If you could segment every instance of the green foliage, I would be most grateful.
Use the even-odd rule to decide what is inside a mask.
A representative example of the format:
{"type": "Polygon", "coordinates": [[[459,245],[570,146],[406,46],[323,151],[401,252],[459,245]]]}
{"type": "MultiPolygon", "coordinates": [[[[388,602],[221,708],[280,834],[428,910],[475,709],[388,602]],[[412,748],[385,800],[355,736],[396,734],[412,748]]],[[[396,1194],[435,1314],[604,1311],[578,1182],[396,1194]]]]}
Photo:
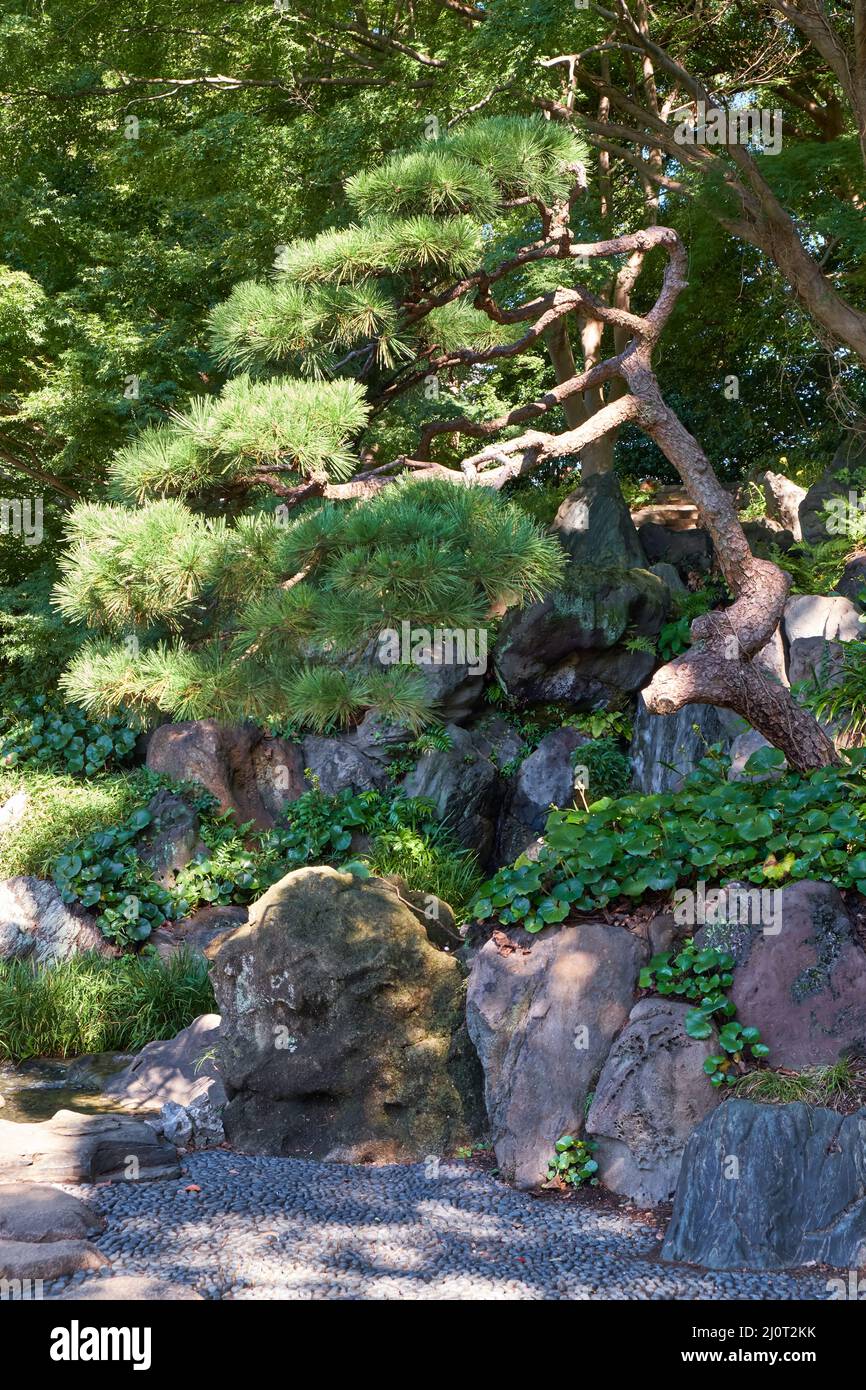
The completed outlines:
{"type": "Polygon", "coordinates": [[[77,902],[85,908],[96,912],[96,920],[104,936],[117,945],[128,946],[145,940],[155,927],[177,915],[177,903],[171,892],[157,883],[149,866],[139,857],[136,848],[144,832],[158,829],[158,822],[147,808],[139,807],[119,825],[104,829],[72,844],[53,864],[51,874],[65,903],[77,902]]]}
{"type": "Polygon", "coordinates": [[[233,528],[193,513],[177,500],[164,499],[132,513],[117,507],[87,506],[74,511],[55,604],[69,620],[100,629],[105,635],[83,647],[61,682],[67,695],[96,717],[124,705],[142,715],[162,711],[180,718],[280,718],[321,731],[357,721],[372,707],[391,721],[417,730],[430,716],[426,681],[417,666],[377,666],[357,658],[384,631],[400,632],[402,623],[462,629],[488,626],[494,606],[536,600],[560,579],[565,561],[561,548],[515,507],[491,491],[435,481],[389,487],[361,506],[319,505],[285,526],[269,515],[243,516],[233,528]]]}
{"type": "Polygon", "coordinates": [[[760,1041],[760,1031],[753,1027],[743,1027],[736,1018],[736,1009],[727,994],[733,983],[734,958],[730,953],[711,947],[699,949],[690,937],[676,953],[670,952],[657,954],[639,974],[639,987],[666,996],[671,995],[700,1002],[686,1014],[685,1029],[688,1035],[699,1040],[711,1037],[714,1024],[718,1027],[718,1041],[722,1052],[706,1058],[703,1069],[713,1086],[734,1085],[747,1056],[755,1060],[766,1058],[770,1049],[760,1041]]]}
{"type": "Polygon", "coordinates": [[[0,718],[0,761],[7,767],[22,766],[55,767],[74,776],[89,776],[128,761],[133,753],[138,731],[127,724],[122,711],[98,724],[90,721],[84,712],[73,705],[61,705],[43,695],[13,699],[0,718]]]}
{"type": "Polygon", "coordinates": [[[628,793],[631,781],[631,762],[627,755],[622,752],[616,738],[599,738],[579,747],[572,752],[572,764],[586,769],[586,786],[584,790],[590,792],[594,801],[604,797],[617,797],[628,793]]]}
{"type": "Polygon", "coordinates": [[[784,552],[772,546],[768,557],[792,575],[792,592],[802,594],[818,594],[829,595],[835,590],[852,550],[856,548],[849,537],[841,537],[813,544],[798,543],[784,552]]]}
{"type": "Polygon", "coordinates": [[[164,962],[154,952],[108,960],[90,952],[41,969],[25,961],[0,961],[0,1056],[14,1060],[38,1056],[67,1057],[109,1051],[136,1051],[151,1041],[172,1038],[195,1018],[216,1008],[205,959],[180,951],[164,962]]]}
{"type": "MultiPolygon", "coordinates": [[[[502,868],[484,884],[472,910],[478,920],[495,919],[504,925],[521,923],[529,933],[566,920],[573,912],[594,912],[621,897],[635,900],[710,876],[745,879],[754,884],[769,886],[814,877],[866,892],[866,751],[857,749],[842,766],[826,767],[807,775],[788,773],[777,781],[726,781],[726,763],[712,749],[677,792],[604,798],[583,809],[554,811],[548,819],[542,848],[536,861],[521,856],[512,867],[502,868]]],[[[779,763],[779,750],[767,749],[749,759],[745,769],[754,776],[779,763]]]]}
{"type": "Polygon", "coordinates": [[[376,876],[400,875],[409,890],[435,896],[450,906],[459,925],[467,919],[469,905],[475,898],[482,880],[475,854],[459,846],[445,828],[427,820],[420,825],[400,825],[381,829],[376,833],[365,861],[376,876]]]}
{"type": "Polygon", "coordinates": [[[24,792],[27,799],[23,817],[4,830],[0,840],[0,878],[22,875],[50,876],[51,865],[69,844],[120,823],[153,794],[152,778],[142,771],[95,776],[84,781],[72,776],[27,769],[0,770],[0,802],[18,792],[24,792]]]}
{"type": "Polygon", "coordinates": [[[577,1139],[570,1135],[565,1135],[556,1141],[554,1154],[548,1164],[547,1177],[548,1182],[553,1182],[558,1179],[571,1186],[578,1187],[586,1183],[592,1186],[598,1186],[598,1163],[592,1156],[598,1147],[597,1142],[586,1139],[577,1139]]]}
{"type": "Polygon", "coordinates": [[[594,740],[617,738],[630,741],[632,734],[632,722],[629,716],[621,710],[602,709],[568,716],[562,721],[564,725],[572,726],[589,735],[594,740]]]}
{"type": "Polygon", "coordinates": [[[800,689],[804,702],[822,723],[838,725],[851,741],[857,744],[862,743],[866,732],[866,641],[855,640],[842,644],[841,666],[829,673],[829,653],[826,662],[817,671],[817,681],[800,689]]]}

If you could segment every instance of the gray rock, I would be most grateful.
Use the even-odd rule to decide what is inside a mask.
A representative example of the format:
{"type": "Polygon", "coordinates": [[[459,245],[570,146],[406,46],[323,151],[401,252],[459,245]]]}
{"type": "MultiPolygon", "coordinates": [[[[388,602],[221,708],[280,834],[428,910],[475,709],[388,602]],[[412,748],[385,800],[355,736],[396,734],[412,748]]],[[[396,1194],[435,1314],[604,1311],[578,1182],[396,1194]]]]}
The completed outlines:
{"type": "Polygon", "coordinates": [[[191,861],[200,845],[198,817],[184,799],[165,789],[160,789],[150,801],[147,809],[156,818],[157,827],[142,843],[138,850],[140,857],[150,866],[157,881],[166,888],[173,888],[178,872],[191,861]]]}
{"type": "MultiPolygon", "coordinates": [[[[766,738],[756,730],[748,729],[733,740],[729,749],[730,763],[728,774],[728,781],[738,781],[746,778],[745,765],[754,753],[771,746],[766,738]]],[[[783,763],[779,769],[755,775],[749,772],[748,780],[757,782],[777,780],[784,774],[787,764],[783,763]]]]}
{"type": "Polygon", "coordinates": [[[132,1301],[204,1301],[201,1296],[188,1285],[157,1277],[145,1276],[108,1276],[85,1281],[55,1296],[55,1301],[110,1301],[121,1303],[132,1301]]]}
{"type": "Polygon", "coordinates": [[[198,909],[195,913],[179,922],[167,922],[153,931],[147,943],[154,947],[163,959],[168,959],[179,950],[190,953],[203,955],[207,947],[221,935],[243,924],[248,918],[247,907],[230,905],[208,905],[198,909]]]}
{"type": "Polygon", "coordinates": [[[0,1280],[19,1281],[48,1281],[81,1271],[95,1271],[107,1265],[108,1261],[94,1246],[84,1241],[63,1239],[41,1243],[30,1243],[18,1241],[0,1240],[0,1280]]]}
{"type": "Polygon", "coordinates": [[[348,740],[364,757],[376,763],[387,765],[395,755],[399,755],[412,739],[412,733],[403,726],[389,722],[373,710],[369,710],[361,721],[348,740]]]}
{"type": "Polygon", "coordinates": [[[460,844],[477,851],[482,862],[486,862],[493,848],[496,818],[501,806],[503,785],[499,772],[492,762],[482,754],[472,735],[457,725],[447,725],[452,745],[447,749],[432,749],[423,753],[414,768],[400,784],[405,796],[428,798],[434,805],[436,817],[448,826],[460,844]]]}
{"type": "Polygon", "coordinates": [[[641,568],[646,567],[646,558],[616,476],[610,472],[590,476],[561,503],[552,527],[575,564],[594,567],[641,568]]]}
{"type": "Polygon", "coordinates": [[[820,636],[797,638],[790,644],[788,668],[791,685],[795,685],[805,680],[811,684],[818,683],[825,687],[838,684],[841,677],[844,660],[844,643],[830,641],[820,636]]]}
{"type": "Polygon", "coordinates": [[[672,1000],[644,999],[633,1007],[628,1023],[614,1043],[603,1068],[586,1121],[586,1131],[598,1141],[599,1178],[608,1189],[642,1204],[667,1201],[674,1195],[686,1140],[699,1122],[719,1104],[719,1094],[708,1082],[702,1064],[717,1048],[716,1032],[704,1042],[692,1038],[685,1032],[684,1020],[692,1005],[672,1000]]]}
{"type": "Polygon", "coordinates": [[[848,469],[856,470],[866,462],[866,438],[851,433],[842,443],[821,478],[810,487],[799,508],[799,516],[803,540],[810,544],[821,543],[841,533],[830,529],[825,510],[830,503],[840,499],[846,504],[852,484],[844,475],[848,469]]]}
{"type": "Polygon", "coordinates": [[[799,639],[816,637],[843,642],[863,637],[864,627],[859,622],[860,614],[856,606],[849,600],[841,596],[801,595],[787,600],[783,622],[785,638],[789,644],[799,639]]]}
{"type": "Polygon", "coordinates": [[[103,955],[115,954],[92,918],[80,911],[74,911],[64,903],[55,884],[30,876],[21,876],[0,881],[0,959],[27,958],[39,966],[65,960],[83,951],[94,951],[103,955]]]}
{"type": "Polygon", "coordinates": [[[397,1162],[447,1152],[472,1137],[477,1098],[463,1088],[473,1066],[467,1043],[461,1043],[464,986],[458,961],[432,946],[413,911],[400,901],[390,885],[321,867],[292,871],[252,906],[249,924],[220,941],[211,952],[213,984],[222,1017],[218,1061],[230,1100],[222,1118],[229,1141],[242,1150],[353,1162],[374,1161],[397,1162]]]}
{"type": "Polygon", "coordinates": [[[719,743],[727,750],[732,740],[715,707],[702,704],[687,705],[673,715],[653,715],[648,711],[643,696],[638,695],[630,755],[633,770],[632,783],[638,791],[647,794],[676,790],[705,754],[707,745],[719,743]]]}
{"type": "Polygon", "coordinates": [[[714,1269],[746,1268],[767,1270],[821,1263],[855,1270],[866,1261],[866,1109],[847,1116],[801,1103],[775,1106],[730,1099],[704,1120],[687,1143],[672,1216],[661,1252],[663,1260],[682,1261],[714,1269]]]}
{"type": "MultiPolygon", "coordinates": [[[[866,611],[866,603],[863,598],[866,588],[866,552],[853,555],[846,564],[841,577],[836,587],[836,592],[850,600],[858,609],[861,613],[866,611]]],[[[860,637],[866,640],[866,627],[860,637]]]]}
{"type": "Polygon", "coordinates": [[[0,1120],[0,1182],[55,1182],[71,1184],[180,1176],[175,1150],[156,1136],[153,1130],[143,1121],[112,1114],[82,1114],[60,1109],[50,1120],[34,1123],[17,1123],[0,1120]]]}
{"type": "Polygon", "coordinates": [[[184,1106],[172,1101],[168,1101],[161,1107],[159,1119],[160,1131],[166,1140],[180,1148],[184,1148],[188,1146],[192,1138],[193,1132],[193,1123],[184,1106]]]}
{"type": "Polygon", "coordinates": [[[660,561],[650,566],[651,571],[665,582],[674,595],[683,595],[688,593],[688,589],[674,566],[664,561],[660,561]]]}
{"type": "Polygon", "coordinates": [[[310,735],[304,738],[301,746],[304,766],[313,782],[325,795],[335,795],[347,788],[362,791],[383,788],[387,782],[385,768],[381,763],[370,758],[346,737],[324,737],[316,735],[310,735]]]}
{"type": "Polygon", "coordinates": [[[783,475],[767,471],[761,478],[769,515],[790,531],[795,541],[801,541],[802,535],[799,514],[799,509],[808,491],[783,475]]]}
{"type": "Polygon", "coordinates": [[[657,663],[656,654],[639,650],[629,651],[623,645],[609,650],[590,652],[578,651],[558,665],[514,687],[528,703],[550,703],[559,702],[576,709],[596,709],[619,704],[623,695],[633,695],[646,684],[657,663]]]}
{"type": "Polygon", "coordinates": [[[793,533],[768,517],[762,520],[742,521],[742,528],[753,554],[767,558],[777,550],[788,551],[794,543],[793,533]]]}
{"type": "Polygon", "coordinates": [[[140,1051],[131,1064],[107,1083],[102,1094],[127,1110],[156,1110],[169,1101],[185,1107],[204,1090],[213,1090],[214,1103],[224,1102],[225,1095],[213,1055],[218,1039],[220,1017],[216,1014],[207,1014],[199,1017],[172,1039],[149,1043],[140,1051]]]}
{"type": "Polygon", "coordinates": [[[83,1240],[105,1229],[105,1218],[84,1202],[56,1187],[31,1182],[25,1183],[0,1183],[0,1241],[38,1243],[62,1240],[83,1240]]]}
{"type": "Polygon", "coordinates": [[[706,926],[696,935],[701,945],[727,945],[737,957],[731,996],[741,1022],[761,1028],[761,1040],[769,1046],[771,1066],[797,1068],[835,1063],[849,1048],[866,1048],[866,953],[859,943],[839,891],[830,883],[803,881],[787,885],[768,901],[767,922],[730,928],[706,926]]]}
{"type": "Polygon", "coordinates": [[[567,807],[574,803],[575,771],[572,755],[577,748],[589,741],[586,735],[571,727],[564,726],[545,735],[536,748],[522,763],[516,774],[508,813],[528,828],[536,832],[543,829],[552,806],[567,807]]]}
{"type": "Polygon", "coordinates": [[[488,715],[469,726],[477,750],[500,770],[519,763],[527,756],[528,746],[512,722],[501,716],[492,716],[488,715]]]}
{"type": "Polygon", "coordinates": [[[531,1188],[543,1181],[554,1144],[561,1135],[580,1131],[586,1097],[598,1076],[614,1037],[625,1023],[634,1000],[637,976],[645,954],[641,943],[623,928],[593,922],[575,927],[551,927],[531,938],[519,928],[504,933],[514,949],[501,949],[501,942],[493,937],[474,955],[467,994],[467,1025],[482,1066],[488,1115],[498,1164],[504,1177],[522,1188],[531,1188]]]}

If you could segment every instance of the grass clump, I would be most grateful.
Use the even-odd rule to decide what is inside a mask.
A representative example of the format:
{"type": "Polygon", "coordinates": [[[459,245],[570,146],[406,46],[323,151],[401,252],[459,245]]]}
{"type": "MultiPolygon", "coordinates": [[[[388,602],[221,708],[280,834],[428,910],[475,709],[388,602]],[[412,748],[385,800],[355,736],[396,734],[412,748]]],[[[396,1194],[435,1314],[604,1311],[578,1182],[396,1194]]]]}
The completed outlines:
{"type": "Polygon", "coordinates": [[[866,1100],[866,1071],[855,1059],[844,1057],[832,1065],[808,1067],[800,1071],[784,1069],[766,1069],[750,1072],[735,1081],[735,1092],[738,1097],[764,1103],[781,1105],[798,1102],[846,1111],[863,1105],[866,1100]]]}
{"type": "Polygon", "coordinates": [[[123,821],[153,794],[152,779],[144,770],[107,775],[82,782],[73,776],[44,771],[8,769],[0,773],[0,804],[15,793],[24,790],[28,799],[27,807],[20,821],[7,829],[0,838],[0,878],[27,875],[49,877],[52,864],[69,843],[107,829],[123,821]]]}
{"type": "Polygon", "coordinates": [[[114,959],[87,952],[42,969],[22,960],[0,962],[0,1059],[20,1060],[36,1056],[67,1057],[101,1051],[136,1051],[152,1040],[170,1039],[202,1013],[216,1011],[206,960],[181,950],[166,961],[150,951],[114,959]]]}

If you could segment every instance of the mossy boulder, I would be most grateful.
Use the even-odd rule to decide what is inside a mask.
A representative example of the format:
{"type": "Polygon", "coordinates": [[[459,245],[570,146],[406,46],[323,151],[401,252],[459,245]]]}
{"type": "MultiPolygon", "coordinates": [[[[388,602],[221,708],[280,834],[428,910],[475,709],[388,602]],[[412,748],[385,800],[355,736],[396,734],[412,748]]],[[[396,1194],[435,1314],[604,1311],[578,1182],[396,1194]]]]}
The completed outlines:
{"type": "Polygon", "coordinates": [[[217,1058],[230,1101],[222,1117],[229,1142],[248,1152],[350,1161],[407,1161],[449,1153],[481,1132],[480,1073],[463,1023],[464,983],[457,960],[432,945],[412,906],[402,902],[391,885],[321,866],[289,873],[251,907],[249,922],[218,941],[210,951],[214,988],[222,1018],[217,1058]]]}

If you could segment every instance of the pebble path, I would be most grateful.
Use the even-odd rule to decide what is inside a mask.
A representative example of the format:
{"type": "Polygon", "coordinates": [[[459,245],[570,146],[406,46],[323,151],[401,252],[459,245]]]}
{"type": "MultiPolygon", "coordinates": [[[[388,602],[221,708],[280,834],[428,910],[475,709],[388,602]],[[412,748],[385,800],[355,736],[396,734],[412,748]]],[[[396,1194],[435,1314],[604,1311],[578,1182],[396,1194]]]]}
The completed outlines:
{"type": "MultiPolygon", "coordinates": [[[[545,1200],[512,1190],[491,1174],[461,1162],[372,1167],[240,1155],[214,1149],[185,1157],[182,1179],[66,1188],[106,1214],[108,1227],[94,1242],[111,1261],[110,1275],[151,1275],[187,1285],[208,1299],[405,1299],[621,1300],[827,1299],[826,1277],[816,1274],[716,1273],[658,1262],[659,1230],[627,1213],[571,1200],[545,1200]]],[[[45,1289],[48,1296],[93,1279],[100,1275],[80,1274],[45,1289]]]]}

